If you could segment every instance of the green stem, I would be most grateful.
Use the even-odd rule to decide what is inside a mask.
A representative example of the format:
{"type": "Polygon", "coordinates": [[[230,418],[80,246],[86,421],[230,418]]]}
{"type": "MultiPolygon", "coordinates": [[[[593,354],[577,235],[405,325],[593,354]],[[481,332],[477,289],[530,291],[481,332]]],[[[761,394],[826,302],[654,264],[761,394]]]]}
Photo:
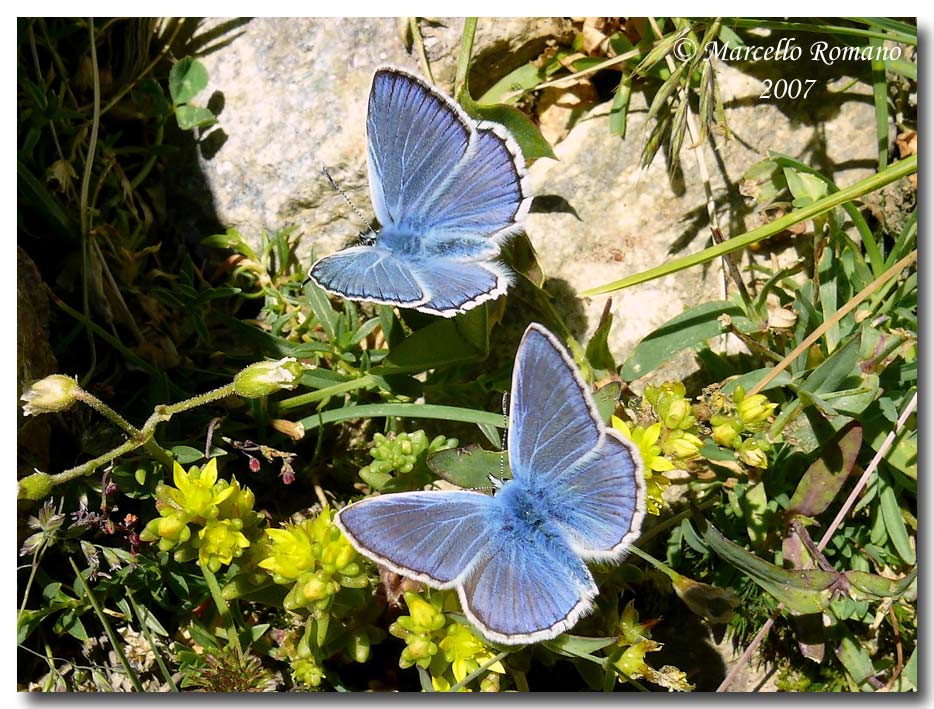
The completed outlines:
{"type": "Polygon", "coordinates": [[[92,473],[99,467],[139,447],[143,443],[135,439],[128,439],[124,444],[108,452],[81,465],[50,476],[53,486],[62,484],[78,478],[83,477],[92,473]]]}
{"type": "Polygon", "coordinates": [[[136,691],[141,692],[145,691],[142,686],[137,675],[127,660],[121,639],[117,636],[104,613],[102,608],[73,560],[69,557],[69,562],[76,576],[76,580],[82,591],[87,597],[100,621],[120,663],[126,672],[131,683],[136,691]]]}
{"type": "MultiPolygon", "coordinates": [[[[93,109],[91,129],[87,154],[83,172],[80,193],[79,213],[82,244],[82,307],[85,317],[90,321],[90,291],[89,287],[90,271],[90,206],[88,201],[90,181],[96,149],[101,114],[100,97],[100,80],[96,49],[96,42],[93,18],[88,18],[93,86],[93,109]]],[[[93,334],[90,328],[86,328],[91,357],[89,369],[82,379],[82,385],[90,378],[96,366],[96,348],[93,334]]]]}
{"type": "Polygon", "coordinates": [[[661,265],[634,275],[580,293],[580,297],[588,297],[618,290],[666,276],[709,261],[744,248],[780,233],[790,227],[894,182],[917,171],[917,154],[890,165],[884,170],[816,201],[812,204],[792,212],[769,223],[694,254],[670,260],[661,265]]]}
{"type": "Polygon", "coordinates": [[[227,630],[228,641],[241,656],[242,650],[239,639],[239,635],[231,616],[230,611],[224,598],[216,577],[205,564],[198,563],[220,617],[227,630]]]}
{"type": "Polygon", "coordinates": [[[149,630],[148,625],[140,607],[136,602],[131,590],[128,586],[126,591],[129,602],[136,616],[143,634],[149,644],[164,678],[172,691],[177,692],[179,691],[163,658],[161,652],[158,648],[152,635],[149,630]]]}
{"type": "Polygon", "coordinates": [[[54,475],[49,476],[54,486],[88,475],[101,466],[140,447],[144,447],[167,468],[171,469],[173,462],[172,457],[152,440],[157,424],[170,420],[174,415],[236,393],[232,383],[175,404],[156,406],[154,412],[141,429],[137,430],[115,412],[111,413],[119,419],[127,426],[135,432],[130,438],[121,445],[104,454],[75,467],[54,475]]]}
{"type": "MultiPolygon", "coordinates": [[[[157,416],[162,420],[167,420],[176,413],[180,413],[235,394],[234,384],[230,383],[221,387],[174,404],[158,406],[150,421],[157,416]]],[[[148,420],[146,426],[150,425],[148,420]]]]}
{"type": "Polygon", "coordinates": [[[890,33],[821,24],[814,24],[799,22],[776,21],[769,19],[747,18],[728,18],[723,22],[731,27],[742,27],[760,30],[765,29],[806,32],[869,38],[873,37],[885,40],[890,40],[911,45],[917,45],[917,36],[906,32],[901,32],[894,30],[890,33]]]}
{"type": "Polygon", "coordinates": [[[464,28],[462,34],[460,51],[457,64],[454,85],[454,96],[463,104],[463,99],[462,94],[466,94],[469,98],[469,88],[467,82],[468,73],[476,29],[477,21],[477,17],[469,17],[465,19],[464,28]]]}
{"type": "Polygon", "coordinates": [[[75,393],[75,398],[84,403],[108,419],[109,421],[132,437],[142,437],[142,432],[131,424],[113,409],[93,395],[82,389],[78,388],[75,393]]]}
{"type": "Polygon", "coordinates": [[[321,412],[304,418],[299,422],[305,427],[306,432],[325,424],[352,419],[396,416],[402,418],[424,418],[490,425],[500,428],[504,427],[503,414],[479,411],[449,406],[400,403],[390,403],[388,404],[373,404],[354,406],[321,412]]]}
{"type": "Polygon", "coordinates": [[[435,83],[425,49],[423,38],[420,29],[417,17],[408,17],[409,30],[412,36],[413,43],[418,55],[424,73],[431,83],[435,83]]]}
{"type": "Polygon", "coordinates": [[[452,686],[448,692],[457,692],[482,674],[488,671],[490,667],[508,657],[514,650],[504,650],[480,666],[475,670],[467,675],[464,679],[452,686]]]}
{"type": "Polygon", "coordinates": [[[43,545],[33,557],[30,573],[27,583],[24,590],[22,603],[20,607],[17,620],[18,625],[22,615],[26,608],[31,588],[37,573],[41,561],[48,547],[47,543],[43,545]]]}
{"type": "Polygon", "coordinates": [[[277,405],[277,410],[280,414],[313,402],[325,400],[333,396],[364,388],[377,385],[376,379],[370,374],[350,381],[327,387],[279,401],[277,405]]]}
{"type": "Polygon", "coordinates": [[[670,567],[656,559],[636,546],[631,546],[629,551],[642,559],[663,573],[671,579],[675,580],[682,577],[671,569],[670,567]]]}

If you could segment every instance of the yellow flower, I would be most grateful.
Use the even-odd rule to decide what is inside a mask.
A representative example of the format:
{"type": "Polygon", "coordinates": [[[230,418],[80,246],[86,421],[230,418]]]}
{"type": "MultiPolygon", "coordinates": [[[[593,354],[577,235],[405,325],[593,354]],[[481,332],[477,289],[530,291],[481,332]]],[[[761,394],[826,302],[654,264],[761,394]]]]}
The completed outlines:
{"type": "Polygon", "coordinates": [[[627,424],[616,416],[612,416],[612,427],[619,431],[638,447],[643,462],[644,474],[646,485],[646,509],[651,514],[658,516],[664,504],[663,499],[663,491],[671,482],[660,473],[676,468],[668,458],[661,455],[661,449],[657,444],[662,428],[660,423],[651,424],[648,428],[638,427],[631,430],[627,424]]]}
{"type": "Polygon", "coordinates": [[[737,411],[742,421],[748,430],[754,430],[767,421],[777,406],[775,403],[770,403],[766,396],[760,394],[744,397],[737,405],[737,411]]]}
{"type": "Polygon", "coordinates": [[[759,439],[746,439],[741,445],[738,452],[740,460],[749,466],[764,469],[768,468],[768,459],[766,453],[769,447],[768,443],[759,439]]]}
{"type": "Polygon", "coordinates": [[[364,588],[369,582],[358,559],[357,553],[333,522],[331,508],[324,508],[315,519],[306,520],[297,525],[288,525],[281,529],[267,529],[266,534],[271,542],[268,555],[259,562],[259,566],[269,572],[276,584],[294,584],[283,603],[287,609],[314,606],[320,610],[326,610],[334,596],[343,588],[364,588]]]}
{"type": "MultiPolygon", "coordinates": [[[[477,670],[480,666],[493,659],[494,654],[473,632],[470,628],[462,624],[454,622],[450,624],[446,630],[446,637],[438,644],[444,652],[445,659],[451,664],[451,670],[456,681],[461,682],[469,674],[477,670]]],[[[505,669],[499,661],[489,667],[490,671],[505,675],[505,669]]]]}
{"type": "Polygon", "coordinates": [[[700,450],[703,446],[703,441],[694,434],[679,430],[677,431],[669,431],[663,443],[662,448],[665,453],[683,461],[688,461],[697,458],[700,454],[700,450]]]}
{"type": "Polygon", "coordinates": [[[213,458],[201,469],[193,465],[187,473],[176,460],[174,464],[173,479],[175,489],[164,485],[163,492],[175,503],[175,507],[194,519],[198,518],[206,520],[217,519],[219,512],[219,505],[234,493],[235,489],[225,484],[215,487],[217,482],[217,467],[216,458],[213,458]]]}
{"type": "Polygon", "coordinates": [[[234,557],[242,556],[243,549],[250,547],[250,541],[239,531],[243,523],[237,519],[208,522],[198,533],[198,540],[195,544],[198,548],[200,565],[207,567],[211,572],[215,573],[224,565],[230,564],[234,557]]]}

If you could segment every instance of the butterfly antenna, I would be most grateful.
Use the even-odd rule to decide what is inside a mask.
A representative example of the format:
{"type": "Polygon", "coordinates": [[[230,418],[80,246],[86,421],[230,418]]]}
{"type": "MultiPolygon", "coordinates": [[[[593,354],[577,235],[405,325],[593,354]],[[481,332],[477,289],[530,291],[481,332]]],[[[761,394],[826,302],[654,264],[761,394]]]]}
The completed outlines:
{"type": "Polygon", "coordinates": [[[368,228],[368,232],[359,232],[359,237],[362,242],[369,245],[373,242],[376,231],[370,222],[354,204],[340,186],[336,182],[331,175],[326,166],[322,166],[322,171],[331,185],[343,198],[360,220],[366,224],[368,228]]]}
{"type": "MultiPolygon", "coordinates": [[[[509,394],[508,392],[504,392],[502,400],[502,408],[504,419],[504,425],[501,440],[501,451],[506,451],[507,445],[507,441],[508,425],[509,421],[508,416],[508,404],[509,394]]],[[[501,474],[500,479],[505,480],[505,461],[506,455],[501,456],[501,474]]]]}

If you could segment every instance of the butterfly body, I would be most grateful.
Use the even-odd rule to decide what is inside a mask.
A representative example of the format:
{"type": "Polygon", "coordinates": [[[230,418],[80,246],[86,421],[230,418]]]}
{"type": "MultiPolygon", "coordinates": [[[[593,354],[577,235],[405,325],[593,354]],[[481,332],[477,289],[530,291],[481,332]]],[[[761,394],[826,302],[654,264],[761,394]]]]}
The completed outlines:
{"type": "Polygon", "coordinates": [[[531,200],[526,183],[524,162],[516,142],[501,125],[473,120],[455,103],[419,78],[400,69],[387,67],[376,70],[370,94],[367,119],[368,171],[374,210],[382,227],[373,242],[354,246],[316,261],[308,276],[329,293],[351,299],[408,307],[449,318],[505,293],[512,276],[504,265],[495,260],[505,240],[520,230],[531,200]]]}
{"type": "Polygon", "coordinates": [[[335,520],[359,552],[400,574],[438,588],[456,588],[465,614],[486,638],[508,645],[547,640],[571,628],[591,607],[598,590],[585,561],[618,561],[638,534],[645,508],[641,462],[635,446],[601,423],[590,393],[562,346],[542,326],[531,325],[522,339],[514,368],[508,446],[513,478],[503,483],[493,496],[471,491],[432,491],[379,495],[353,504],[340,511],[335,520]]]}

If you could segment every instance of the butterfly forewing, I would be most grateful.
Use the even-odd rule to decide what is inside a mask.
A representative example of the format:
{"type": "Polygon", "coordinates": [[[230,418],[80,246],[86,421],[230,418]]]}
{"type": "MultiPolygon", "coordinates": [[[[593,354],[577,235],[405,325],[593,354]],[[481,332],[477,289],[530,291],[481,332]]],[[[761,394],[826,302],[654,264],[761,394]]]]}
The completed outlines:
{"type": "Polygon", "coordinates": [[[513,379],[513,396],[510,414],[509,453],[514,477],[530,489],[541,491],[543,503],[567,532],[571,545],[588,559],[611,559],[623,552],[640,528],[644,511],[644,483],[639,456],[635,446],[604,426],[600,419],[588,387],[581,379],[569,357],[552,335],[539,326],[533,324],[527,330],[520,347],[513,379]]]}
{"type": "Polygon", "coordinates": [[[533,325],[528,328],[520,344],[513,373],[508,439],[509,458],[514,478],[527,484],[545,486],[596,447],[601,437],[602,426],[588,400],[587,393],[573,365],[549,332],[533,325]]]}
{"type": "Polygon", "coordinates": [[[457,578],[465,573],[488,541],[494,498],[482,494],[465,491],[388,494],[368,498],[342,509],[335,520],[358,551],[399,573],[420,580],[437,587],[451,587],[457,578]]]}
{"type": "Polygon", "coordinates": [[[454,104],[415,77],[397,70],[379,68],[374,75],[368,107],[367,132],[371,192],[377,217],[384,226],[420,234],[425,233],[435,197],[444,185],[450,182],[469,149],[474,150],[472,131],[467,119],[454,104]]]}

